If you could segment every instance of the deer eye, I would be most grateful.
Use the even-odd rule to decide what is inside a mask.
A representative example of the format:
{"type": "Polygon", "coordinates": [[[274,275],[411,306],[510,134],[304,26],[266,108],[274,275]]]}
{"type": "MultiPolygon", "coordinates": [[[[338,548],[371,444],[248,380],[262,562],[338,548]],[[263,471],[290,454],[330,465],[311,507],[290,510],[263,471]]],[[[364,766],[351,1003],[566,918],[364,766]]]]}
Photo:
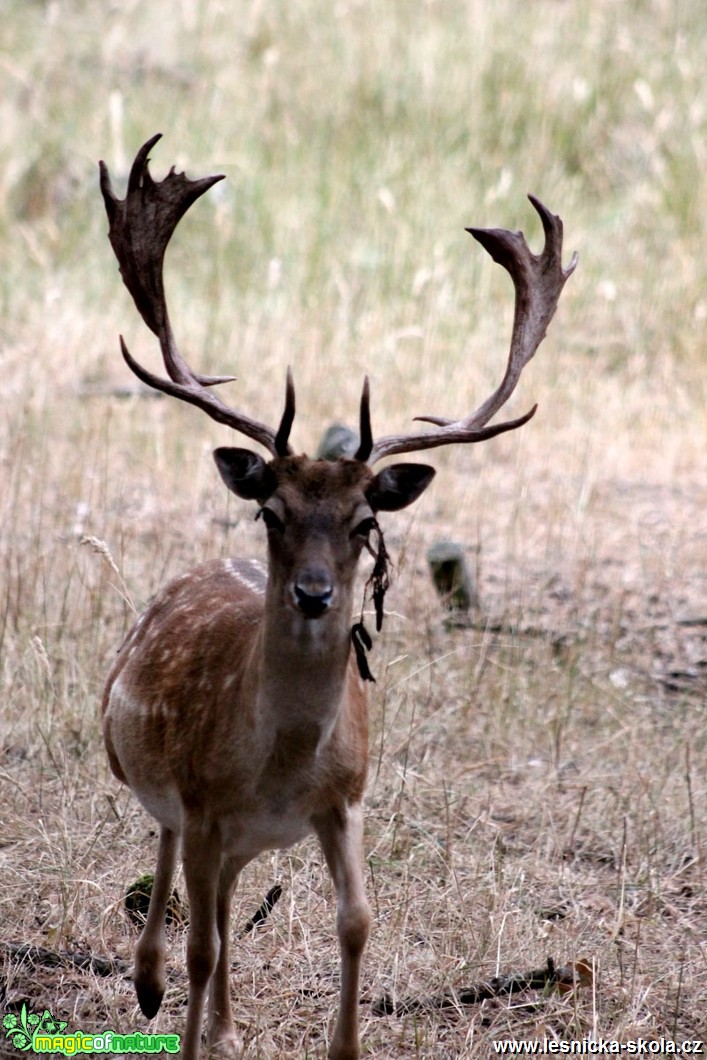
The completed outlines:
{"type": "Polygon", "coordinates": [[[281,519],[275,513],[272,509],[264,506],[260,508],[255,519],[262,518],[264,523],[269,531],[273,531],[284,532],[285,526],[281,519]]]}
{"type": "Polygon", "coordinates": [[[360,521],[356,526],[351,533],[350,537],[358,537],[367,538],[376,525],[376,521],[373,516],[369,516],[360,521]]]}

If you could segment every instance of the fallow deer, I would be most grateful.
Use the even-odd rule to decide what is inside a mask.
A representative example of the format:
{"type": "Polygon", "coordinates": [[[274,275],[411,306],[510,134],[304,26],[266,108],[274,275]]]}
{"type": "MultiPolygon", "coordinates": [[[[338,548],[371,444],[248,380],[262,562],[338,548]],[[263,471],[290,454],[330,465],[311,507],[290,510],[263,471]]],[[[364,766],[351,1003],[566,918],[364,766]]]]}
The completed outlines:
{"type": "Polygon", "coordinates": [[[244,448],[216,448],[215,463],[228,489],[244,500],[255,501],[267,532],[268,568],[239,558],[207,562],[172,582],[157,596],[129,634],[110,672],[103,700],[103,731],[111,768],[160,824],[159,853],[147,920],[136,947],[134,981],[140,1007],[149,1020],[158,1012],[165,988],[165,909],[180,846],[190,911],[187,951],[189,991],[182,1057],[197,1059],[208,994],[208,1047],[222,1055],[236,1055],[241,1047],[233,1026],[229,990],[229,906],[239,871],[261,851],[289,846],[313,831],[320,841],[337,893],[337,928],[341,953],[340,1003],[328,1054],[330,1060],[353,1060],[360,1056],[358,1017],[360,964],[371,920],[363,882],[362,805],[367,763],[367,652],[371,640],[362,622],[352,624],[354,577],[360,555],[366,548],[377,557],[372,577],[379,625],[387,580],[385,550],[376,516],[411,505],[430,483],[435,470],[419,463],[397,463],[372,471],[381,458],[450,444],[477,442],[524,425],[536,411],[497,425],[487,425],[513,393],[523,369],[541,342],[576,258],[562,268],[562,221],[531,196],[546,234],[543,252],[534,256],[519,231],[467,229],[509,273],[515,286],[515,313],[507,368],[500,386],[476,411],[459,420],[420,416],[434,427],[373,440],[366,379],[360,405],[360,445],[354,457],[328,462],[294,454],[289,439],[295,411],[294,386],[288,369],[284,412],[277,430],[220,401],[210,388],[234,377],[206,377],[193,372],[179,352],[170,326],[162,277],[163,257],[172,233],[188,208],[221,177],[192,180],[172,169],[162,182],[152,180],[147,157],[159,134],[139,149],[129,176],[126,199],[116,198],[105,163],[100,162],[100,183],[109,221],[109,236],[124,281],[142,317],[159,342],[168,378],[161,378],[135,362],[121,338],[122,353],[130,369],[146,384],[193,405],[264,447],[270,459],[244,448]]]}

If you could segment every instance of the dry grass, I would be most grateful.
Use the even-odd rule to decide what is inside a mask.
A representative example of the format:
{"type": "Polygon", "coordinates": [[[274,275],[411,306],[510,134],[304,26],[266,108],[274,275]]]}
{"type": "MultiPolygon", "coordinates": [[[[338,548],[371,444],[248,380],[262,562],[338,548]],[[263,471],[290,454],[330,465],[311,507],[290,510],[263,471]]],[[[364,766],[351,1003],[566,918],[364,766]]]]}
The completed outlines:
{"type": "MultiPolygon", "coordinates": [[[[707,15],[702,0],[592,3],[358,2],[210,2],[91,4],[8,0],[1,4],[0,105],[0,348],[6,408],[0,423],[0,650],[2,654],[0,918],[2,940],[129,959],[135,935],[120,907],[125,886],[154,865],[152,822],[108,773],[96,717],[102,680],[134,612],[169,577],[205,556],[263,551],[250,511],[223,496],[209,453],[227,437],[190,408],[112,392],[127,382],[115,339],[119,330],[146,361],[153,352],[115,272],[95,182],[98,156],[121,174],[137,145],[160,128],[166,139],[154,153],[157,175],[176,159],[193,176],[222,171],[228,176],[185,220],[168,258],[168,285],[180,340],[202,367],[240,372],[230,397],[266,420],[278,416],[286,363],[294,364],[300,402],[295,442],[312,449],[325,422],[353,415],[364,370],[373,377],[375,426],[387,433],[423,411],[460,411],[490,389],[500,371],[513,306],[509,283],[461,231],[466,223],[523,227],[537,245],[537,225],[522,195],[532,189],[565,217],[567,250],[580,249],[581,264],[513,409],[540,401],[539,415],[525,430],[469,450],[432,454],[439,477],[412,514],[388,518],[388,544],[399,565],[386,631],[376,645],[367,836],[369,890],[375,913],[362,1008],[366,1055],[380,1057],[487,1057],[493,1038],[707,1037],[707,897],[703,886],[707,812],[705,526],[705,182],[707,107],[703,76],[707,15]],[[399,1017],[375,1017],[369,1005],[384,994],[425,999],[490,976],[541,966],[549,955],[562,964],[587,957],[596,967],[594,988],[399,1017]],[[490,624],[447,631],[425,570],[425,548],[441,535],[464,542],[490,624]]],[[[238,945],[232,982],[249,1057],[324,1056],[338,978],[331,889],[314,843],[258,860],[244,874],[233,921],[242,925],[277,878],[285,893],[266,925],[238,945]]],[[[2,1011],[27,1003],[87,1031],[144,1027],[128,980],[7,960],[2,1011]]],[[[185,993],[183,929],[173,928],[168,993],[156,1027],[181,1031],[185,993]]]]}

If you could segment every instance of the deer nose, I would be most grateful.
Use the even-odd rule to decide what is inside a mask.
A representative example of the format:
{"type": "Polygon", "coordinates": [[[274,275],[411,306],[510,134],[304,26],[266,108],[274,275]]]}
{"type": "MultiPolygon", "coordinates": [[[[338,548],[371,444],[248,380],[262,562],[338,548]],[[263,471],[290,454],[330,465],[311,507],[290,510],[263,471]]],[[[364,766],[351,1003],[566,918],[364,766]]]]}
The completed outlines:
{"type": "Polygon", "coordinates": [[[296,605],[306,618],[316,618],[321,616],[330,606],[334,596],[334,589],[327,571],[313,569],[301,572],[294,585],[294,598],[296,605]]]}

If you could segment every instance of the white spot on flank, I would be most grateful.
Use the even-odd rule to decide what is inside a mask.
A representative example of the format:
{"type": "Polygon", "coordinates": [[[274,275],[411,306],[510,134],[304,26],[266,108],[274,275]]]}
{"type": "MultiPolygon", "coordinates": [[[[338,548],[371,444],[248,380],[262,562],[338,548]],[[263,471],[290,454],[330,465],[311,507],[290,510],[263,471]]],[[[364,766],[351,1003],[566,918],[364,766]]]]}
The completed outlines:
{"type": "Polygon", "coordinates": [[[262,579],[265,574],[265,571],[261,564],[254,560],[246,562],[239,562],[232,559],[226,559],[224,562],[224,570],[233,577],[242,585],[254,593],[261,595],[264,593],[264,584],[262,579]],[[254,577],[249,577],[247,573],[243,568],[249,565],[253,571],[254,577]]]}

